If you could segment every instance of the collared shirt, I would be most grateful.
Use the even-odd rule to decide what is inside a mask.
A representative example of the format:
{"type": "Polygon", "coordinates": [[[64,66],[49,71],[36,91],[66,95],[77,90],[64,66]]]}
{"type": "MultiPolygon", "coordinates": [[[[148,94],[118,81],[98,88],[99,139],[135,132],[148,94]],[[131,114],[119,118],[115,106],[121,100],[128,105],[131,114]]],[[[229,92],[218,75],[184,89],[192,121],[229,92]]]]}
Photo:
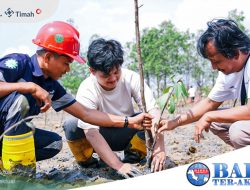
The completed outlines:
{"type": "Polygon", "coordinates": [[[239,98],[240,98],[241,89],[243,77],[243,73],[244,75],[244,79],[245,87],[247,95],[247,98],[250,98],[250,88],[249,84],[250,76],[250,59],[249,59],[246,64],[246,65],[241,71],[233,73],[226,75],[220,71],[215,85],[211,91],[208,96],[211,100],[213,100],[217,102],[222,102],[228,100],[233,100],[239,98]]]}
{"type": "MultiPolygon", "coordinates": [[[[52,107],[56,110],[54,111],[59,111],[68,106],[72,105],[76,100],[69,94],[66,91],[60,84],[59,82],[50,78],[45,79],[41,69],[39,66],[36,55],[30,56],[23,54],[10,54],[0,59],[0,81],[9,82],[9,83],[16,82],[32,82],[38,85],[47,91],[50,95],[52,102],[52,107]]],[[[0,98],[0,114],[6,111],[11,106],[15,99],[17,92],[14,92],[4,97],[0,98]]],[[[32,96],[31,94],[23,94],[27,99],[29,103],[30,108],[29,115],[36,115],[40,113],[40,107],[36,104],[36,100],[32,96]]]]}

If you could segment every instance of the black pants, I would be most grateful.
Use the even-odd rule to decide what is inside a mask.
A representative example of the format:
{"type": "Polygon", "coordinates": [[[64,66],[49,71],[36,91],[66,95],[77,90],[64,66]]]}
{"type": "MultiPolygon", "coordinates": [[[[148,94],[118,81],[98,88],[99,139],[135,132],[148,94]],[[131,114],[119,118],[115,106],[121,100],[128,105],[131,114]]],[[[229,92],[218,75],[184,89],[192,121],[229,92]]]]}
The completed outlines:
{"type": "MultiPolygon", "coordinates": [[[[136,133],[141,139],[145,139],[144,135],[144,131],[140,131],[136,129],[126,128],[106,127],[100,127],[99,131],[101,135],[102,135],[109,145],[112,150],[115,151],[120,151],[125,149],[128,145],[130,141],[136,133]]],[[[85,138],[85,135],[84,130],[78,127],[77,126],[78,119],[77,118],[73,118],[65,121],[63,126],[66,138],[66,139],[71,141],[83,138],[85,138]]]]}
{"type": "MultiPolygon", "coordinates": [[[[47,159],[52,157],[59,153],[62,147],[62,137],[57,134],[53,132],[48,131],[36,128],[34,136],[35,149],[36,159],[38,161],[47,159]]],[[[17,93],[16,93],[15,100],[11,106],[1,113],[0,117],[1,119],[0,130],[0,134],[1,134],[6,131],[10,127],[21,120],[27,116],[27,114],[26,114],[29,110],[29,108],[27,100],[23,95],[17,93]]],[[[7,132],[6,135],[11,136],[19,135],[24,134],[30,131],[31,131],[31,129],[27,124],[26,122],[22,122],[20,125],[7,132]]],[[[1,150],[0,152],[0,156],[2,156],[2,139],[0,142],[0,146],[1,150]]],[[[5,99],[1,99],[2,102],[5,99]]]]}

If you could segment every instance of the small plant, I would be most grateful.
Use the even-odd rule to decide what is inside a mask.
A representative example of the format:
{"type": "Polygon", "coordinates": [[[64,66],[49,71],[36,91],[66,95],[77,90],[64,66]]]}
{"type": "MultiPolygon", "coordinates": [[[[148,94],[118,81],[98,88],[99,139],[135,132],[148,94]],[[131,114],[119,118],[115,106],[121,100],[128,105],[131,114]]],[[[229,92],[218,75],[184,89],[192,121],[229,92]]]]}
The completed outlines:
{"type": "MultiPolygon", "coordinates": [[[[182,80],[178,80],[177,82],[172,82],[174,84],[172,85],[167,87],[163,92],[163,96],[158,99],[157,102],[161,110],[161,112],[160,119],[161,119],[165,109],[167,107],[168,112],[171,114],[172,114],[175,112],[176,108],[176,106],[181,99],[184,99],[188,97],[188,93],[186,88],[182,80]]],[[[173,77],[172,76],[172,81],[173,81],[173,77]]]]}
{"type": "MultiPolygon", "coordinates": [[[[160,117],[158,123],[158,125],[162,118],[162,116],[166,107],[169,113],[172,114],[175,112],[177,103],[179,102],[182,97],[184,99],[188,97],[188,93],[186,88],[184,84],[180,79],[176,82],[175,83],[172,76],[171,79],[173,85],[167,87],[163,92],[164,93],[162,97],[161,97],[157,100],[157,104],[160,106],[161,112],[160,117]]],[[[153,150],[156,143],[157,126],[154,126],[155,135],[153,140],[153,144],[152,145],[151,150],[153,150]]]]}

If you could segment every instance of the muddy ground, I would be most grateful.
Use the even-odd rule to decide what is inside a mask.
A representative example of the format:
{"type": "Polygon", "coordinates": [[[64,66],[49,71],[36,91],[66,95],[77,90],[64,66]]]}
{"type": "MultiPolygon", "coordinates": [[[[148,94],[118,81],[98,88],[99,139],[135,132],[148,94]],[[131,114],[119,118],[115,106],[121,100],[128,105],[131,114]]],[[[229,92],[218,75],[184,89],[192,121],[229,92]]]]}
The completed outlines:
{"type": "MultiPolygon", "coordinates": [[[[43,161],[37,162],[37,172],[36,179],[19,178],[13,178],[5,177],[0,179],[0,188],[15,190],[13,189],[32,189],[36,188],[37,190],[50,189],[66,189],[79,187],[112,181],[115,180],[124,179],[112,169],[104,165],[98,168],[92,169],[94,168],[83,169],[79,168],[75,162],[66,142],[62,126],[63,121],[71,116],[64,112],[57,113],[51,109],[46,113],[40,114],[39,117],[32,120],[36,127],[48,130],[54,131],[61,135],[63,139],[63,148],[61,152],[53,158],[43,161]]],[[[194,124],[181,127],[169,132],[165,132],[165,146],[168,159],[167,158],[166,168],[171,168],[208,158],[234,150],[217,137],[209,132],[205,134],[205,137],[200,144],[195,143],[193,139],[194,124]],[[195,153],[192,149],[190,153],[190,147],[194,147],[196,151],[195,153]]],[[[189,108],[187,107],[181,109],[182,111],[189,108]]],[[[122,152],[118,155],[122,157],[122,152]]]]}
{"type": "MultiPolygon", "coordinates": [[[[37,162],[37,178],[41,180],[45,179],[47,184],[53,184],[53,187],[70,188],[78,187],[106,182],[119,179],[123,179],[114,170],[108,167],[103,167],[95,169],[82,169],[77,166],[66,142],[63,130],[61,126],[65,119],[71,117],[71,116],[64,112],[57,113],[50,109],[46,114],[41,114],[39,119],[34,119],[33,123],[38,127],[48,130],[54,131],[61,135],[63,139],[63,149],[59,154],[48,160],[37,162]]],[[[191,125],[180,127],[173,131],[169,132],[165,132],[165,145],[168,158],[166,168],[170,168],[215,156],[233,150],[230,146],[227,145],[217,137],[209,132],[205,134],[205,137],[200,144],[195,143],[193,139],[194,124],[191,125]],[[195,147],[196,151],[195,153],[190,152],[190,147],[195,147]]],[[[122,152],[118,155],[122,156],[122,152]]]]}

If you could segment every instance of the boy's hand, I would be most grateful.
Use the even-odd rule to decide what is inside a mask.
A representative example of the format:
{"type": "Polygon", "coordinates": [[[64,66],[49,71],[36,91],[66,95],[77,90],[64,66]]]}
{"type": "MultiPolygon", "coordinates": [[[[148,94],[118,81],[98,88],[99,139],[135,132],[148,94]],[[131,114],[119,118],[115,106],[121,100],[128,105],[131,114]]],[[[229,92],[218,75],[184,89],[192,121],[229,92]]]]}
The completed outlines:
{"type": "Polygon", "coordinates": [[[142,130],[145,126],[145,128],[150,129],[152,126],[152,122],[153,116],[147,113],[142,113],[134,117],[130,117],[129,120],[129,126],[130,128],[134,128],[140,130],[142,130]]]}

